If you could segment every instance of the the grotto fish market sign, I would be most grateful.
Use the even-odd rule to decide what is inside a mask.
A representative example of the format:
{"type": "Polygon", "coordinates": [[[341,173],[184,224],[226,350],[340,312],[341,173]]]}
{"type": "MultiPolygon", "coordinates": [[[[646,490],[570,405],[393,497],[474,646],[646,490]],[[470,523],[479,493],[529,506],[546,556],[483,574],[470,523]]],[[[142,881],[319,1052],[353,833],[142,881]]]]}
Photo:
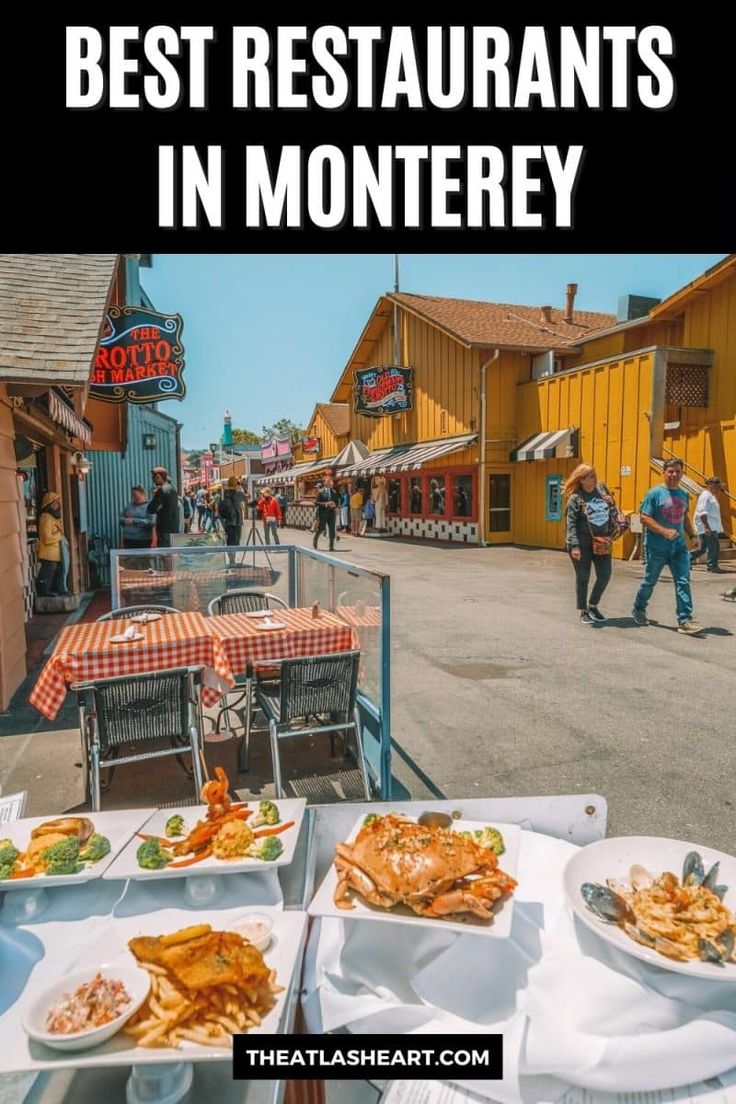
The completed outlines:
{"type": "Polygon", "coordinates": [[[186,389],[183,379],[184,353],[181,337],[183,325],[181,315],[164,314],[137,306],[112,306],[107,317],[107,331],[100,340],[90,386],[90,396],[107,402],[120,403],[125,401],[142,404],[158,402],[170,398],[183,399],[186,389]]]}

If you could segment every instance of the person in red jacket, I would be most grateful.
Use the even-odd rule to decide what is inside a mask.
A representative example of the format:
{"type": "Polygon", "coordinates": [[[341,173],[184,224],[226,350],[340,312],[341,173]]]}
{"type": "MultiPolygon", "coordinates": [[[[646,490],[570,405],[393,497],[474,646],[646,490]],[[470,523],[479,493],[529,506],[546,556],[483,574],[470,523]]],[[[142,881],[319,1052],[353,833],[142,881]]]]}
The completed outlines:
{"type": "Polygon", "coordinates": [[[278,533],[278,528],[282,520],[282,513],[278,500],[273,494],[272,489],[267,487],[261,493],[261,497],[257,505],[258,512],[264,525],[265,540],[267,544],[271,544],[271,535],[273,535],[275,544],[280,544],[278,533]]]}

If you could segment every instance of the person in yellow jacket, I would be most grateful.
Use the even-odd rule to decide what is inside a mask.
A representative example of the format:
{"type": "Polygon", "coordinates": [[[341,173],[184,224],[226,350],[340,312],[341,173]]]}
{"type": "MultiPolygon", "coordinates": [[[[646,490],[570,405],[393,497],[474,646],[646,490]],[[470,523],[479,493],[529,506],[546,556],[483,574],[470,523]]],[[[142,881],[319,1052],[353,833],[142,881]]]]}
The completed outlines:
{"type": "Polygon", "coordinates": [[[49,491],[43,495],[38,523],[38,534],[39,538],[38,555],[40,563],[40,569],[37,581],[37,594],[42,597],[47,597],[67,594],[66,579],[68,564],[68,557],[63,527],[61,519],[60,497],[57,492],[49,491]]]}

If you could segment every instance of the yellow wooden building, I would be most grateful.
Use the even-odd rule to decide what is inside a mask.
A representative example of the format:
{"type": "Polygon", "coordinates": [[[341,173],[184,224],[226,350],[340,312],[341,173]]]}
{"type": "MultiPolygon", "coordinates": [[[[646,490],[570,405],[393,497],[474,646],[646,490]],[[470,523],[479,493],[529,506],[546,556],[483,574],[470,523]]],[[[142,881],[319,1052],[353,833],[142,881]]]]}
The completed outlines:
{"type": "MultiPolygon", "coordinates": [[[[562,548],[564,543],[562,482],[580,461],[593,463],[625,512],[635,513],[646,490],[661,479],[661,459],[677,454],[686,464],[684,485],[694,496],[707,476],[715,474],[736,489],[736,259],[732,255],[662,302],[623,297],[623,318],[575,308],[576,285],[568,285],[564,309],[488,303],[390,292],[378,301],[332,395],[333,402],[350,404],[350,438],[368,447],[367,459],[337,471],[338,477],[363,482],[366,489],[381,475],[388,483],[388,528],[393,532],[430,538],[562,548]],[[395,365],[413,368],[411,408],[400,413],[360,412],[355,383],[368,368],[395,365]]],[[[736,498],[723,495],[724,530],[730,535],[736,528],[736,498]]],[[[629,555],[633,537],[616,544],[616,555],[629,555]]]]}

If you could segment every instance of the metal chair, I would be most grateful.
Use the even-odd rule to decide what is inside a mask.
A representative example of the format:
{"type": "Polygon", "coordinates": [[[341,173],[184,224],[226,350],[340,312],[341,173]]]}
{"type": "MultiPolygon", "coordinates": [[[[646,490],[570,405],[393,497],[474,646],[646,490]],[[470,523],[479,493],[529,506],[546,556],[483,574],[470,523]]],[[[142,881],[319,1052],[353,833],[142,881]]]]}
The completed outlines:
{"type": "Polygon", "coordinates": [[[163,605],[152,604],[148,605],[138,605],[120,608],[112,611],[97,618],[96,622],[106,622],[112,620],[128,620],[143,613],[158,613],[164,615],[181,613],[181,611],[177,609],[163,605]]]}
{"type": "Polygon", "coordinates": [[[127,676],[77,684],[73,688],[79,692],[79,701],[85,792],[91,798],[93,811],[99,811],[101,786],[100,771],[105,767],[104,756],[109,755],[114,761],[111,772],[118,766],[169,756],[181,757],[184,745],[188,744],[192,760],[192,769],[197,799],[200,794],[203,782],[201,755],[201,712],[197,690],[200,672],[185,667],[138,675],[127,676]],[[119,757],[120,746],[143,743],[166,738],[171,747],[119,757]]]}
{"type": "MultiPolygon", "coordinates": [[[[370,800],[371,792],[362,744],[360,716],[356,704],[360,651],[284,660],[281,665],[281,678],[278,684],[255,684],[255,699],[268,721],[276,796],[283,797],[278,741],[287,738],[318,733],[354,732],[358,762],[366,798],[370,800]],[[329,723],[325,723],[325,716],[329,716],[329,723]]],[[[248,723],[245,736],[245,757],[249,751],[250,727],[248,723]]]]}
{"type": "Polygon", "coordinates": [[[208,606],[208,615],[212,616],[236,613],[246,613],[270,609],[274,603],[283,608],[289,608],[288,603],[279,597],[270,593],[243,588],[228,590],[212,599],[208,606]]]}

